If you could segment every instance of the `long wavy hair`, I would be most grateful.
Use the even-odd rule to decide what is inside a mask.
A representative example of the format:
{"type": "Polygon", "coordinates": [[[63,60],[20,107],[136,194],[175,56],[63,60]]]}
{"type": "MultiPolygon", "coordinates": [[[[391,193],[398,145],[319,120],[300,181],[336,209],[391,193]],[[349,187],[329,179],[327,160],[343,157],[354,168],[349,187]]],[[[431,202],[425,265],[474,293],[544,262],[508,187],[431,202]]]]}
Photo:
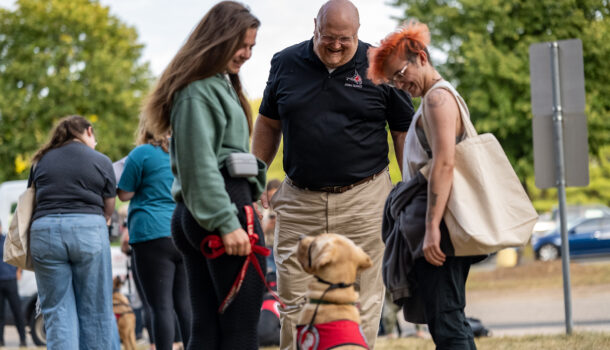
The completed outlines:
{"type": "Polygon", "coordinates": [[[427,47],[430,42],[430,34],[427,25],[416,21],[412,20],[386,36],[381,42],[379,47],[371,47],[368,51],[369,67],[367,77],[376,84],[385,83],[387,80],[383,73],[384,67],[388,59],[396,53],[403,57],[407,58],[410,62],[414,62],[416,56],[423,50],[429,59],[430,57],[427,47]]]}
{"type": "MultiPolygon", "coordinates": [[[[170,113],[175,93],[194,81],[200,80],[223,72],[235,53],[240,48],[248,29],[260,27],[260,21],[252,15],[249,9],[240,3],[232,1],[222,1],[210,9],[202,19],[160,77],[156,85],[146,100],[143,107],[143,113],[149,121],[148,125],[153,133],[159,135],[165,135],[170,129],[170,113]]],[[[252,115],[251,108],[242,90],[242,86],[238,74],[229,74],[230,80],[236,92],[247,119],[250,132],[252,128],[252,115]]]]}
{"type": "Polygon", "coordinates": [[[49,141],[38,149],[32,159],[32,163],[36,163],[49,151],[53,149],[58,148],[76,139],[83,141],[82,136],[87,129],[93,125],[88,120],[81,116],[77,115],[71,115],[73,116],[68,116],[61,119],[59,121],[51,132],[49,141]]]}
{"type": "Polygon", "coordinates": [[[144,116],[140,116],[138,128],[136,132],[136,145],[150,144],[151,145],[161,147],[167,154],[169,151],[169,142],[168,137],[169,133],[167,132],[161,135],[155,134],[148,125],[148,120],[144,116]]]}

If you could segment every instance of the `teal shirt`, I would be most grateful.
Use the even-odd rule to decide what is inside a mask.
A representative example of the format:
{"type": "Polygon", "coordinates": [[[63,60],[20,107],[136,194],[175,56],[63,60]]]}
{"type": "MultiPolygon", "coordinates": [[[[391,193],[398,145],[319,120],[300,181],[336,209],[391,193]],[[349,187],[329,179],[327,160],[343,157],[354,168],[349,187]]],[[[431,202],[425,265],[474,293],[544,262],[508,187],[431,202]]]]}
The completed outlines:
{"type": "Polygon", "coordinates": [[[175,206],[175,203],[171,195],[171,187],[173,180],[173,175],[170,168],[169,154],[164,151],[161,147],[145,144],[137,147],[130,152],[125,162],[125,166],[118,185],[119,190],[135,193],[129,204],[128,217],[129,239],[130,244],[171,236],[171,220],[175,206]]]}
{"type": "MultiPolygon", "coordinates": [[[[220,171],[229,155],[236,152],[249,152],[249,134],[247,120],[235,91],[225,76],[218,74],[211,77],[191,83],[175,94],[171,115],[172,137],[170,143],[170,152],[171,168],[175,178],[171,192],[177,202],[183,202],[200,226],[209,232],[218,231],[222,234],[229,233],[241,227],[237,215],[237,208],[231,201],[225,189],[224,181],[220,171]]],[[[266,164],[259,160],[259,175],[250,179],[253,199],[259,199],[265,185],[266,164]]]]}

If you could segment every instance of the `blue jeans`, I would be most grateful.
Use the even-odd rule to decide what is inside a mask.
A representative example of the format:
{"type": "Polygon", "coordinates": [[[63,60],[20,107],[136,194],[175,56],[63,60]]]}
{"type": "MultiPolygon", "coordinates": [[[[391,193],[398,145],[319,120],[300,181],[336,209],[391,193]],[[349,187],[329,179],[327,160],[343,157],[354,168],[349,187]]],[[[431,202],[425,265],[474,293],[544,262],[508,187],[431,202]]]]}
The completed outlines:
{"type": "Polygon", "coordinates": [[[85,349],[120,350],[120,345],[116,321],[113,313],[112,296],[112,276],[110,250],[106,223],[102,215],[82,214],[63,214],[59,215],[48,215],[37,219],[32,223],[30,245],[40,301],[45,322],[48,349],[68,350],[85,349]]]}

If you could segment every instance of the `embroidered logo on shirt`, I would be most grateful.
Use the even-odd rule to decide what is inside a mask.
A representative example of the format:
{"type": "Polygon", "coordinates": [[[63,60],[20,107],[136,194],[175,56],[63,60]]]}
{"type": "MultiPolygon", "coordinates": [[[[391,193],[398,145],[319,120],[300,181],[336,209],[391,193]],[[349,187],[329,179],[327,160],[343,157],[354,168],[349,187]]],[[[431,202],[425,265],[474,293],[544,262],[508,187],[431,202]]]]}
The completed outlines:
{"type": "Polygon", "coordinates": [[[354,74],[350,77],[346,77],[346,84],[345,82],[344,86],[359,88],[362,88],[362,85],[363,81],[357,70],[354,70],[354,74]]]}

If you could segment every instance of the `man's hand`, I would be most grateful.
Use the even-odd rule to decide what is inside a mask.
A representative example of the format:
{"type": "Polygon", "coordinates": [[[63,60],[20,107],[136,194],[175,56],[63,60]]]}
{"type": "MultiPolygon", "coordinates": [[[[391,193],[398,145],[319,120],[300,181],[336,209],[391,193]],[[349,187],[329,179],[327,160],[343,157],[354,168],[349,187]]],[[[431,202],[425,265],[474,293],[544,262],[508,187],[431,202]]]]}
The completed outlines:
{"type": "Polygon", "coordinates": [[[258,206],[257,202],[253,202],[252,205],[253,208],[259,219],[260,220],[264,219],[263,218],[263,215],[258,206]]]}
{"type": "Polygon", "coordinates": [[[262,206],[266,209],[268,209],[270,205],[269,204],[268,191],[264,190],[262,194],[260,199],[261,201],[262,206]]]}
{"type": "Polygon", "coordinates": [[[425,259],[431,264],[437,266],[442,266],[445,261],[446,257],[440,248],[440,239],[441,235],[439,226],[432,228],[426,228],[423,245],[423,250],[425,259]]]}
{"type": "Polygon", "coordinates": [[[248,235],[241,227],[231,232],[221,236],[227,255],[234,255],[245,256],[249,255],[251,251],[251,247],[250,242],[248,235]]]}
{"type": "Polygon", "coordinates": [[[129,245],[129,235],[127,230],[125,230],[123,234],[121,236],[121,250],[125,255],[129,255],[131,253],[131,249],[129,245]]]}

